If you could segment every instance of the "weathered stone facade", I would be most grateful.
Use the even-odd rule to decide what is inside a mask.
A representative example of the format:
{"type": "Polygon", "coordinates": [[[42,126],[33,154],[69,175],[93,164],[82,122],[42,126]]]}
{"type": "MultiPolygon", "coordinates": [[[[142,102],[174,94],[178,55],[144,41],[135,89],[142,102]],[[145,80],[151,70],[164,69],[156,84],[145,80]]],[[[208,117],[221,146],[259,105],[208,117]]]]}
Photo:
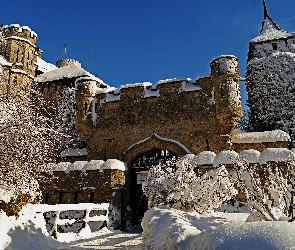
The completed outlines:
{"type": "Polygon", "coordinates": [[[29,27],[25,26],[21,27],[17,24],[12,24],[14,25],[0,27],[3,33],[4,40],[4,44],[1,48],[0,55],[1,59],[1,63],[4,72],[3,75],[0,88],[0,93],[4,93],[14,101],[25,101],[36,73],[37,67],[37,57],[42,55],[42,51],[38,48],[36,46],[37,35],[29,27]]]}
{"type": "MultiPolygon", "coordinates": [[[[103,93],[97,94],[90,92],[89,83],[85,82],[77,85],[76,99],[77,107],[76,128],[82,139],[88,143],[88,159],[106,159],[110,158],[121,159],[128,157],[127,152],[133,145],[147,139],[155,133],[161,138],[150,145],[150,148],[157,147],[167,149],[165,141],[173,140],[178,142],[187,152],[196,153],[206,150],[218,152],[226,148],[226,141],[231,130],[238,122],[242,115],[239,85],[239,72],[237,58],[232,56],[224,56],[211,61],[211,68],[212,72],[210,76],[202,77],[192,82],[182,79],[170,80],[158,83],[155,89],[139,84],[120,88],[120,93],[103,93]],[[158,91],[158,96],[153,95],[147,96],[147,91],[158,91]],[[93,122],[94,109],[97,117],[93,122]],[[108,102],[108,98],[115,100],[108,102]]],[[[139,154],[142,150],[135,153],[139,154]]]]}

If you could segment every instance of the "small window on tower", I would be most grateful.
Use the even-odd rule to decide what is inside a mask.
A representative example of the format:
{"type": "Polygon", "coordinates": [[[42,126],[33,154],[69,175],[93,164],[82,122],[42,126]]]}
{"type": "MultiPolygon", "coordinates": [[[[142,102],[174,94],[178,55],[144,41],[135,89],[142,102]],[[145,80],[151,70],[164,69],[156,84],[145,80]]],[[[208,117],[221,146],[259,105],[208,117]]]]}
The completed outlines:
{"type": "Polygon", "coordinates": [[[278,48],[276,43],[272,43],[273,50],[277,50],[277,48],[278,48]]]}

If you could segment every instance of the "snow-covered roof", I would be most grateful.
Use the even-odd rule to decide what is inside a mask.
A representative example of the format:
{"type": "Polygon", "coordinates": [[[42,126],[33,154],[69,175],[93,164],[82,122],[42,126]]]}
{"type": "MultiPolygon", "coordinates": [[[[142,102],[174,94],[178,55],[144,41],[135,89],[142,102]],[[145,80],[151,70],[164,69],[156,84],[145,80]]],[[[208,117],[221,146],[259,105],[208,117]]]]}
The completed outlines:
{"type": "Polygon", "coordinates": [[[256,143],[271,142],[288,141],[290,140],[290,136],[285,132],[281,130],[277,130],[261,132],[246,132],[235,130],[234,129],[234,134],[232,131],[231,135],[231,139],[233,143],[256,143]]]}
{"type": "Polygon", "coordinates": [[[275,40],[281,39],[285,39],[289,37],[295,36],[295,34],[293,33],[287,32],[278,27],[278,26],[268,15],[263,21],[262,27],[260,33],[261,34],[250,41],[255,43],[260,42],[275,40]]]}
{"type": "Polygon", "coordinates": [[[65,78],[76,78],[84,76],[88,76],[104,85],[106,85],[102,80],[94,76],[82,68],[75,64],[69,64],[71,65],[64,66],[48,72],[42,74],[36,77],[35,78],[35,82],[43,83],[48,82],[59,80],[65,78]]]}
{"type": "Polygon", "coordinates": [[[53,64],[45,62],[44,60],[38,57],[37,58],[37,69],[42,72],[44,73],[57,69],[57,67],[53,64]]]}
{"type": "Polygon", "coordinates": [[[13,65],[5,59],[1,54],[0,56],[0,65],[5,66],[9,66],[9,67],[13,65]]]}

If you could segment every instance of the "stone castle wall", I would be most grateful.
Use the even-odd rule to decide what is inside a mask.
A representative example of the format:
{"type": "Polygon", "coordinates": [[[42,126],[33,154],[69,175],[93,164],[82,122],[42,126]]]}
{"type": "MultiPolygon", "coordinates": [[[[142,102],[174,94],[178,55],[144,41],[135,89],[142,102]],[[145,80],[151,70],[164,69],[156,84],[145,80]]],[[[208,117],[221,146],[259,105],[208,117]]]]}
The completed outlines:
{"type": "Polygon", "coordinates": [[[136,84],[122,87],[118,90],[108,93],[91,92],[90,84],[86,82],[78,84],[76,95],[77,112],[76,129],[83,140],[88,143],[88,159],[105,159],[112,158],[121,159],[125,151],[133,145],[149,137],[154,133],[161,137],[177,141],[184,145],[190,152],[197,153],[206,150],[218,152],[226,148],[227,137],[234,125],[238,122],[242,115],[239,85],[239,72],[237,60],[234,56],[224,56],[211,61],[211,75],[199,78],[193,82],[183,79],[174,79],[160,82],[155,86],[149,86],[145,84],[136,84]]]}

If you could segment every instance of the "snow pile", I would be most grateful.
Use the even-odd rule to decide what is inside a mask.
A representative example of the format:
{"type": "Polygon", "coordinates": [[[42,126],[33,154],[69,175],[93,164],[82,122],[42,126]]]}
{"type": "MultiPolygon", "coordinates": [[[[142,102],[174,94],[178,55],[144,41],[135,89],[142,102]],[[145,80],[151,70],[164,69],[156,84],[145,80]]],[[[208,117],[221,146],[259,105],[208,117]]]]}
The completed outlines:
{"type": "Polygon", "coordinates": [[[149,88],[146,87],[144,90],[144,98],[151,97],[156,97],[160,96],[159,89],[158,90],[156,86],[153,86],[149,88]]]}
{"type": "Polygon", "coordinates": [[[87,162],[81,170],[82,172],[86,172],[86,170],[97,170],[101,168],[102,164],[104,164],[104,161],[102,160],[92,160],[88,162],[87,162]]]}
{"type": "Polygon", "coordinates": [[[238,162],[239,157],[237,152],[230,150],[224,150],[222,151],[216,155],[214,159],[213,164],[214,167],[218,167],[220,165],[231,165],[236,163],[237,162],[238,162]]]}
{"type": "Polygon", "coordinates": [[[179,92],[185,92],[196,91],[200,91],[201,89],[201,88],[198,84],[191,82],[193,81],[186,82],[188,81],[183,81],[182,85],[179,90],[179,92]]]}
{"type": "Polygon", "coordinates": [[[7,203],[10,202],[11,198],[14,197],[14,190],[9,186],[4,183],[1,183],[1,180],[0,182],[0,202],[3,201],[7,203]]]}
{"type": "Polygon", "coordinates": [[[70,164],[68,168],[65,171],[65,173],[68,173],[72,171],[81,171],[87,163],[87,161],[75,161],[74,163],[70,164]]]}
{"type": "Polygon", "coordinates": [[[124,162],[120,161],[116,159],[108,159],[107,161],[102,164],[99,170],[101,172],[106,169],[115,169],[123,171],[126,171],[127,169],[127,168],[124,162]]]}
{"type": "Polygon", "coordinates": [[[71,162],[61,162],[57,164],[54,165],[56,166],[53,166],[53,171],[66,171],[66,170],[71,164],[71,162]]]}
{"type": "Polygon", "coordinates": [[[255,43],[259,42],[270,41],[268,40],[284,39],[294,36],[293,34],[282,30],[283,29],[280,29],[272,19],[268,17],[267,16],[263,22],[263,26],[259,36],[258,36],[250,41],[255,43]]]}
{"type": "Polygon", "coordinates": [[[57,69],[58,68],[54,65],[50,63],[45,62],[44,60],[38,57],[37,58],[37,69],[42,72],[44,73],[47,72],[57,69]]]}
{"type": "Polygon", "coordinates": [[[170,209],[166,206],[162,206],[160,207],[155,207],[151,209],[146,212],[142,221],[143,233],[142,237],[143,243],[142,248],[145,249],[194,249],[194,240],[195,236],[202,232],[192,225],[186,217],[182,217],[182,212],[174,209],[170,209]]]}
{"type": "Polygon", "coordinates": [[[120,161],[116,159],[108,159],[106,162],[102,160],[81,161],[75,161],[74,163],[66,162],[61,162],[57,164],[54,164],[53,171],[63,171],[66,173],[68,173],[72,171],[80,171],[85,172],[88,170],[98,170],[102,172],[106,169],[115,169],[123,171],[126,171],[127,168],[124,162],[120,161]]]}
{"type": "Polygon", "coordinates": [[[120,86],[120,89],[130,88],[141,87],[146,87],[144,88],[152,86],[152,83],[148,82],[144,82],[142,83],[126,84],[120,86]]]}
{"type": "Polygon", "coordinates": [[[239,153],[239,159],[243,161],[246,161],[248,163],[257,163],[259,162],[260,152],[256,150],[251,149],[249,150],[244,150],[239,153]]]}
{"type": "Polygon", "coordinates": [[[69,157],[74,156],[80,156],[87,155],[87,148],[78,149],[70,148],[68,149],[67,149],[61,152],[61,157],[63,158],[69,156],[69,157]]]}
{"type": "Polygon", "coordinates": [[[215,157],[217,155],[213,152],[209,151],[204,151],[195,156],[195,160],[197,164],[198,165],[212,165],[215,157]]]}
{"type": "Polygon", "coordinates": [[[261,153],[259,159],[258,159],[261,164],[265,164],[268,162],[286,162],[290,161],[295,160],[295,155],[291,150],[284,148],[268,148],[261,153]]]}
{"type": "Polygon", "coordinates": [[[27,208],[22,210],[20,215],[17,220],[13,215],[9,217],[4,213],[0,211],[0,225],[1,223],[0,232],[1,236],[0,243],[0,248],[3,249],[15,250],[18,249],[30,249],[34,250],[45,249],[56,249],[57,247],[62,245],[51,237],[46,233],[45,222],[43,215],[34,213],[31,209],[27,208]]]}
{"type": "Polygon", "coordinates": [[[264,250],[275,249],[293,249],[295,242],[294,232],[295,228],[295,223],[285,222],[252,222],[250,223],[234,223],[221,225],[216,228],[212,228],[199,234],[195,241],[195,249],[237,249],[241,250],[256,249],[264,250]]]}
{"type": "Polygon", "coordinates": [[[234,143],[258,143],[271,142],[288,141],[290,140],[290,136],[285,132],[281,130],[277,130],[261,132],[247,132],[239,131],[235,129],[231,135],[231,141],[234,143]]]}
{"type": "Polygon", "coordinates": [[[288,222],[244,222],[248,214],[238,213],[217,213],[210,215],[201,216],[195,213],[186,213],[163,206],[159,207],[153,208],[146,212],[142,222],[143,230],[143,249],[184,249],[188,250],[201,249],[260,249],[264,250],[273,249],[292,249],[295,243],[294,231],[295,229],[295,224],[288,222]]]}
{"type": "Polygon", "coordinates": [[[172,83],[177,82],[187,82],[191,80],[190,78],[174,78],[172,79],[167,79],[161,80],[157,82],[156,86],[162,84],[172,83]]]}

